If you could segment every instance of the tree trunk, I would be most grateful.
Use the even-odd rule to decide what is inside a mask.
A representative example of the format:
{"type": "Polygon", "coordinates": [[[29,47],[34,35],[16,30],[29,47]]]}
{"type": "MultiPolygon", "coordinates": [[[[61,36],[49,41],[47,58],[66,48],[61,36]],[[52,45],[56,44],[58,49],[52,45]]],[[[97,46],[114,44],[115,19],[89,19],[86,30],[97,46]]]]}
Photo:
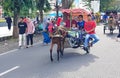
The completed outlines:
{"type": "Polygon", "coordinates": [[[40,14],[40,22],[43,22],[43,10],[39,10],[40,14]]]}
{"type": "MultiPolygon", "coordinates": [[[[74,0],[62,0],[62,8],[65,9],[69,9],[71,6],[74,0]]],[[[67,18],[67,14],[65,12],[63,15],[63,20],[65,21],[67,18]]]]}
{"type": "Polygon", "coordinates": [[[13,23],[13,36],[14,38],[18,38],[18,24],[19,12],[18,14],[15,10],[14,12],[14,16],[13,23]]]}

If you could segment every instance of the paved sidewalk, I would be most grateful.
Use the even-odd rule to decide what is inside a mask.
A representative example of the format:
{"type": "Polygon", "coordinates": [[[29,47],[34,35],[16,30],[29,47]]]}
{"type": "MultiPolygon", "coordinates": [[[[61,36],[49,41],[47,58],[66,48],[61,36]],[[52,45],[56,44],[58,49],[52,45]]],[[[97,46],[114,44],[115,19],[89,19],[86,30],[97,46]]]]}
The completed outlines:
{"type": "MultiPolygon", "coordinates": [[[[18,39],[14,39],[13,38],[0,42],[0,54],[11,50],[18,49],[18,39]]],[[[34,43],[38,43],[42,41],[42,36],[40,35],[35,35],[34,38],[34,43]]]]}

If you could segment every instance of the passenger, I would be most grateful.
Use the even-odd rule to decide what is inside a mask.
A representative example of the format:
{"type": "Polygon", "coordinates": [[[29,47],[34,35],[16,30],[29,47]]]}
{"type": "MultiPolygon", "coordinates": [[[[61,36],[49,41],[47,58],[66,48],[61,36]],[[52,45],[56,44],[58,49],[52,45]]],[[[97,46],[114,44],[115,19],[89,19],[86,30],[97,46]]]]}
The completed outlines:
{"type": "Polygon", "coordinates": [[[84,29],[84,28],[85,21],[83,19],[83,15],[79,15],[78,18],[77,26],[79,30],[84,29]]]}
{"type": "Polygon", "coordinates": [[[96,25],[95,21],[92,20],[92,16],[90,15],[88,15],[88,22],[85,23],[85,27],[84,28],[87,34],[86,35],[84,45],[84,47],[85,51],[88,46],[92,46],[94,44],[99,41],[99,37],[96,35],[95,31],[96,25]],[[89,39],[92,38],[93,38],[93,42],[91,44],[87,44],[89,43],[89,39]]]}
{"type": "Polygon", "coordinates": [[[78,28],[77,29],[76,24],[72,24],[72,28],[70,28],[74,31],[79,29],[78,28]]]}
{"type": "MultiPolygon", "coordinates": [[[[72,28],[70,26],[70,16],[67,16],[67,20],[65,21],[66,25],[65,23],[66,26],[64,26],[68,29],[72,28]]],[[[77,24],[75,20],[73,19],[71,23],[72,24],[76,24],[77,27],[77,24]]]]}

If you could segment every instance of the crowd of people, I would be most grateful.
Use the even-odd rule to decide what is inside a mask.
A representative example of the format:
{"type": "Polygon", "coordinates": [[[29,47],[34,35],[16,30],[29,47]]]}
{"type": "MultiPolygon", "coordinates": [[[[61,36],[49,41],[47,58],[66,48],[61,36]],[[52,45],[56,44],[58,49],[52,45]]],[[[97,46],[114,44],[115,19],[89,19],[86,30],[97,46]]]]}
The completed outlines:
{"type": "MultiPolygon", "coordinates": [[[[86,22],[83,18],[85,17],[82,15],[77,16],[77,18],[74,18],[70,19],[70,15],[68,15],[65,21],[63,21],[63,17],[61,16],[60,15],[57,19],[53,18],[49,19],[51,18],[45,18],[42,20],[44,21],[39,24],[38,25],[39,29],[43,30],[42,31],[43,39],[43,44],[49,44],[51,41],[51,34],[53,34],[53,30],[54,31],[56,27],[62,26],[66,28],[68,30],[82,30],[86,32],[87,34],[85,38],[84,46],[87,47],[89,45],[95,44],[95,43],[99,41],[99,37],[96,35],[95,30],[96,26],[96,22],[95,20],[96,18],[93,13],[92,13],[87,16],[87,20],[88,19],[86,22]],[[93,38],[94,42],[93,40],[92,44],[88,44],[88,40],[89,38],[93,38]]],[[[21,17],[18,24],[19,32],[19,48],[22,48],[20,47],[25,46],[27,48],[29,47],[29,43],[30,41],[30,45],[33,46],[33,34],[35,33],[36,29],[35,30],[36,26],[35,27],[36,23],[32,21],[29,17],[24,17],[26,18],[21,17]]],[[[112,27],[117,26],[119,29],[119,36],[118,34],[117,38],[120,38],[120,15],[117,16],[111,13],[109,16],[105,14],[104,16],[103,14],[103,22],[108,23],[109,26],[112,27]]],[[[69,35],[68,33],[67,37],[69,35]]]]}

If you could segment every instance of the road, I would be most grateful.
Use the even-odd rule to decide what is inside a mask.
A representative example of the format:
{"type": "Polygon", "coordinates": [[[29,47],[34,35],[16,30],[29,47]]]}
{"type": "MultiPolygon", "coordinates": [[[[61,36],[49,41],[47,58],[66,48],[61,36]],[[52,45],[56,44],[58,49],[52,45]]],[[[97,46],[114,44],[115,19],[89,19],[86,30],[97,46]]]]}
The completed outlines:
{"type": "Polygon", "coordinates": [[[73,49],[69,48],[65,49],[64,56],[59,60],[61,61],[57,62],[56,55],[57,54],[54,47],[54,52],[53,58],[54,56],[54,61],[52,64],[49,58],[49,46],[44,46],[41,44],[36,45],[33,47],[27,49],[23,49],[19,50],[17,49],[13,51],[8,52],[4,54],[0,54],[0,78],[120,78],[120,71],[119,66],[120,68],[120,61],[119,63],[120,57],[120,42],[116,42],[114,38],[115,38],[117,34],[116,33],[113,35],[108,34],[104,35],[102,30],[102,26],[98,26],[97,29],[97,34],[99,35],[100,39],[100,41],[91,48],[91,53],[89,54],[85,54],[85,53],[82,49],[78,48],[79,49],[73,49]]]}

